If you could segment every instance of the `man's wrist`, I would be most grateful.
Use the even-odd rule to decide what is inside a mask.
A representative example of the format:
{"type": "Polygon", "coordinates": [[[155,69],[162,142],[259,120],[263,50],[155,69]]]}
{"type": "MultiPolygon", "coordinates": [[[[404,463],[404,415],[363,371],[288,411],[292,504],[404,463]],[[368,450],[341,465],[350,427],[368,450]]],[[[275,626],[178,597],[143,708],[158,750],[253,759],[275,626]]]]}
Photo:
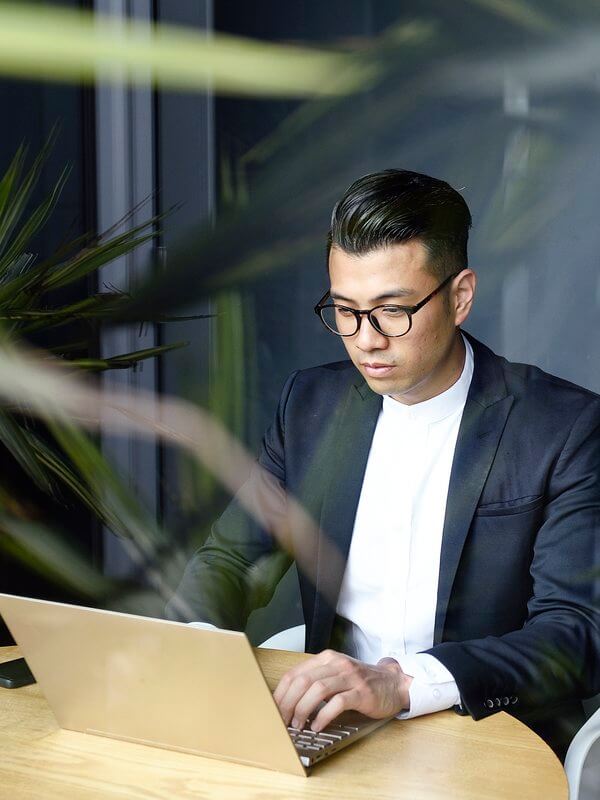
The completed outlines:
{"type": "Polygon", "coordinates": [[[378,666],[382,667],[394,675],[397,681],[398,691],[400,699],[401,705],[400,711],[410,711],[410,696],[409,691],[413,678],[405,673],[397,660],[391,657],[385,657],[378,662],[378,666]]]}

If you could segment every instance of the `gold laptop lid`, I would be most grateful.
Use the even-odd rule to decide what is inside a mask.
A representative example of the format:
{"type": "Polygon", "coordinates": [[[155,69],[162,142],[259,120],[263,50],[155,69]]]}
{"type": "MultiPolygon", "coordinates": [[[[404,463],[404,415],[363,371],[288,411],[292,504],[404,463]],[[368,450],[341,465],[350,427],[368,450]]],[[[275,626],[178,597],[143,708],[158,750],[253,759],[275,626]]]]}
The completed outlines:
{"type": "Polygon", "coordinates": [[[0,594],[0,612],[23,653],[61,727],[268,768],[298,775],[306,775],[244,633],[197,629],[181,623],[0,594]]]}

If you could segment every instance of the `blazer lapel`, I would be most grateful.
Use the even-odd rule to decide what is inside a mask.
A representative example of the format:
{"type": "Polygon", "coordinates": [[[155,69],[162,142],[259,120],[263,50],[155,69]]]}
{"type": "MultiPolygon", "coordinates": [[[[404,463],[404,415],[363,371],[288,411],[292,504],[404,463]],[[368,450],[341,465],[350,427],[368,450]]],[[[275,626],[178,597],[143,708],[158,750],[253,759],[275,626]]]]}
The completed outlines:
{"type": "Polygon", "coordinates": [[[330,446],[335,458],[330,472],[321,510],[319,544],[316,571],[316,598],[308,645],[309,652],[320,650],[328,644],[335,616],[335,610],[349,550],[358,503],[369,453],[383,398],[372,392],[363,380],[350,386],[333,433],[330,446]]]}
{"type": "Polygon", "coordinates": [[[441,643],[451,591],[460,559],[473,516],[486,481],[514,398],[508,395],[499,359],[493,352],[469,335],[465,334],[471,343],[474,351],[474,371],[461,422],[451,472],[447,500],[442,542],[434,636],[434,644],[441,643]]]}

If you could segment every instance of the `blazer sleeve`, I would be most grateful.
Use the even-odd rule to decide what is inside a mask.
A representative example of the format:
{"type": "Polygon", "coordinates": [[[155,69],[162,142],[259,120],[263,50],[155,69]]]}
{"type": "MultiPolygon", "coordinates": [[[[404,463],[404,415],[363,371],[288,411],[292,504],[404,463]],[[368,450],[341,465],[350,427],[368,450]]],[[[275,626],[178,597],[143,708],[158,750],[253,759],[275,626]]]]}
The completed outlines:
{"type": "Polygon", "coordinates": [[[297,371],[286,380],[275,418],[264,436],[258,457],[247,480],[214,525],[204,545],[196,551],[186,567],[182,580],[166,608],[166,617],[177,620],[209,622],[223,628],[235,630],[242,630],[252,609],[268,602],[280,578],[292,562],[286,538],[285,462],[284,451],[285,427],[285,410],[297,371]]]}
{"type": "Polygon", "coordinates": [[[528,616],[523,628],[499,636],[459,642],[447,642],[436,645],[427,651],[447,667],[456,680],[464,707],[474,719],[483,718],[509,704],[518,706],[521,710],[553,704],[563,700],[590,697],[600,691],[600,401],[596,399],[579,414],[557,459],[549,481],[543,521],[536,538],[530,570],[533,581],[533,592],[528,604],[528,616]]]}

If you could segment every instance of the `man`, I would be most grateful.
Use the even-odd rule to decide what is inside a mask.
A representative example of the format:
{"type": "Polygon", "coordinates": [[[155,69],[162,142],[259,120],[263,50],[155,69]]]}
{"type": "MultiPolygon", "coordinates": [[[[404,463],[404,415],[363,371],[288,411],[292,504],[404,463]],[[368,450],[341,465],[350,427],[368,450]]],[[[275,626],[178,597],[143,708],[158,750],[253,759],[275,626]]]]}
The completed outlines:
{"type": "Polygon", "coordinates": [[[250,610],[246,602],[252,566],[276,546],[270,531],[288,527],[287,547],[297,561],[306,629],[306,650],[316,654],[284,675],[274,695],[285,722],[298,727],[324,702],[311,724],[318,731],[345,709],[357,709],[368,715],[409,717],[453,707],[478,719],[501,710],[510,711],[543,735],[561,757],[583,719],[580,700],[600,691],[600,640],[598,583],[600,514],[600,396],[529,366],[506,362],[461,329],[473,305],[477,278],[466,262],[471,217],[464,198],[443,181],[403,170],[385,170],[353,182],[333,211],[328,247],[330,290],[314,309],[332,333],[341,336],[350,360],[294,373],[285,384],[275,421],[265,436],[256,471],[214,527],[211,536],[189,564],[178,593],[189,604],[192,616],[225,627],[242,628],[250,610]],[[297,499],[318,533],[289,511],[297,499]],[[254,519],[244,510],[254,505],[254,519]]]}

